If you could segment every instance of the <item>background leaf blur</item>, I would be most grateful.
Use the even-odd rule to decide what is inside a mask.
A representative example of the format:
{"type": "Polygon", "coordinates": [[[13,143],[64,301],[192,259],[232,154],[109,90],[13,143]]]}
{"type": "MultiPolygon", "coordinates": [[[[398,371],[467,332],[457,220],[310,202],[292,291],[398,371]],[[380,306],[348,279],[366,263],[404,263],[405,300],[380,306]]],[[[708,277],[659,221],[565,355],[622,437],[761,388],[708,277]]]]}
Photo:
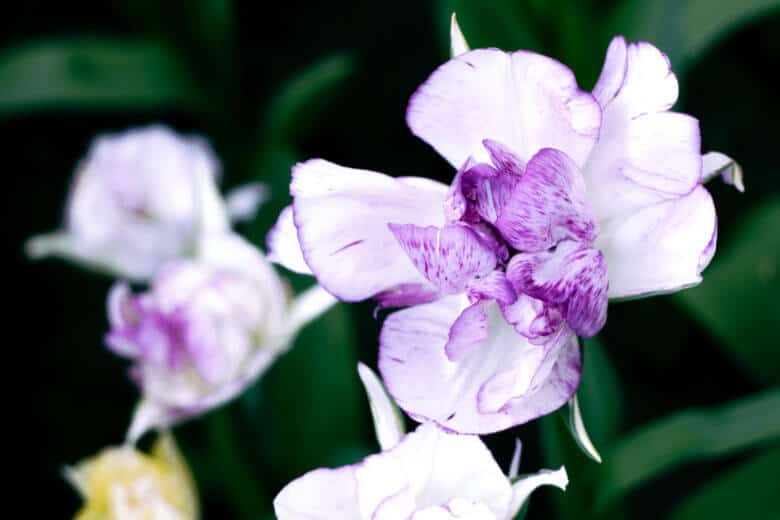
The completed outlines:
{"type": "MultiPolygon", "coordinates": [[[[470,45],[542,51],[571,65],[585,89],[597,78],[608,41],[615,32],[652,41],[668,54],[681,80],[681,110],[700,118],[704,150],[718,149],[738,159],[744,168],[748,193],[741,195],[716,180],[710,186],[719,212],[719,250],[700,287],[677,295],[611,305],[609,322],[599,339],[585,342],[585,375],[578,395],[588,430],[605,463],[598,465],[581,454],[558,415],[486,439],[501,464],[507,465],[516,436],[524,441],[522,471],[565,462],[572,482],[566,494],[544,490],[533,496],[527,518],[733,518],[776,518],[778,498],[774,490],[778,441],[779,316],[774,296],[779,294],[780,181],[776,164],[777,121],[780,115],[771,65],[780,61],[778,1],[532,0],[458,0],[318,3],[295,0],[270,5],[225,0],[87,1],[75,5],[47,0],[34,0],[12,6],[0,22],[0,124],[10,189],[3,189],[4,243],[16,312],[9,349],[25,380],[14,391],[25,399],[16,421],[26,483],[47,499],[28,504],[29,517],[61,517],[76,510],[78,498],[59,477],[59,467],[121,441],[136,392],[124,375],[126,365],[102,348],[104,298],[110,282],[55,261],[32,265],[21,256],[21,243],[28,235],[56,227],[74,166],[95,134],[159,120],[208,137],[222,160],[226,186],[259,179],[272,186],[272,199],[256,219],[239,229],[260,247],[279,209],[288,203],[289,167],[309,156],[400,175],[426,175],[448,182],[453,173],[447,164],[406,130],[403,117],[407,97],[448,54],[448,17],[454,9],[470,45]]],[[[357,359],[375,367],[378,324],[367,305],[339,306],[306,329],[293,348],[242,398],[207,417],[187,423],[175,432],[198,480],[206,518],[267,518],[272,497],[288,480],[315,466],[350,463],[376,448],[355,367],[357,359]]],[[[305,282],[292,276],[296,289],[305,282]]]]}

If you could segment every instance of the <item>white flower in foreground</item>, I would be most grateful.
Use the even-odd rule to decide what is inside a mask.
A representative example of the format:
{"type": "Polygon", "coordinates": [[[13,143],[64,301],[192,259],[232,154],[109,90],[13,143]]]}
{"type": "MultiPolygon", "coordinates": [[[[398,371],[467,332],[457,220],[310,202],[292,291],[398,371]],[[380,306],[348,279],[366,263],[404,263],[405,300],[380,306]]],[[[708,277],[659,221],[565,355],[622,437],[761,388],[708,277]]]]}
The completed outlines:
{"type": "Polygon", "coordinates": [[[196,259],[174,261],[163,266],[153,280],[147,292],[133,296],[126,284],[118,283],[110,291],[108,307],[111,330],[105,338],[110,350],[134,360],[131,374],[142,390],[142,400],[136,411],[127,438],[132,442],[149,429],[169,426],[183,419],[198,415],[235,397],[254,381],[278,356],[289,348],[298,329],[333,305],[335,299],[318,287],[311,288],[290,302],[281,279],[260,251],[235,234],[222,234],[202,239],[196,259]]]}
{"type": "Polygon", "coordinates": [[[513,520],[533,490],[542,485],[553,485],[565,490],[568,480],[564,468],[554,471],[544,470],[536,474],[517,478],[518,451],[508,477],[504,475],[489,451],[478,437],[448,433],[433,423],[422,424],[414,432],[403,435],[395,409],[375,375],[361,364],[360,374],[368,392],[378,438],[383,451],[356,464],[334,469],[317,469],[306,474],[287,485],[273,501],[278,520],[395,520],[402,519],[425,520],[513,520]]]}
{"type": "Polygon", "coordinates": [[[203,234],[229,231],[231,220],[250,218],[264,198],[263,188],[255,184],[240,188],[225,201],[218,191],[219,163],[208,144],[200,138],[180,136],[163,126],[151,126],[98,137],[78,167],[68,198],[63,230],[34,237],[26,244],[27,254],[33,258],[58,256],[126,278],[144,280],[152,276],[158,267],[168,260],[189,256],[197,247],[197,242],[203,234]]]}
{"type": "Polygon", "coordinates": [[[170,435],[164,434],[157,439],[151,453],[147,455],[128,445],[104,449],[97,455],[66,469],[66,477],[82,496],[85,503],[75,516],[75,520],[194,520],[198,518],[198,506],[194,483],[186,464],[170,435]]]}

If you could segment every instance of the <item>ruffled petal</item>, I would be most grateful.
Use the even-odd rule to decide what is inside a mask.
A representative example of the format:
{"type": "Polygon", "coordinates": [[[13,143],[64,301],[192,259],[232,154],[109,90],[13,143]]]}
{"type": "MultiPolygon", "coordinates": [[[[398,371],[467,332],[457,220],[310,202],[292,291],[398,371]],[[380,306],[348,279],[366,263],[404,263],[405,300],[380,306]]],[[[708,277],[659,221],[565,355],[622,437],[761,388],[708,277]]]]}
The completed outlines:
{"type": "Polygon", "coordinates": [[[374,172],[345,168],[317,158],[298,165],[293,170],[291,192],[294,198],[294,218],[303,255],[321,285],[339,299],[346,301],[358,301],[405,283],[427,283],[414,266],[387,227],[388,223],[413,223],[420,226],[444,226],[442,205],[448,188],[436,182],[420,178],[394,178],[374,172]]]}
{"type": "Polygon", "coordinates": [[[496,265],[497,260],[495,252],[480,240],[478,236],[470,228],[460,225],[451,225],[441,228],[431,226],[422,227],[411,224],[400,224],[390,223],[388,227],[419,272],[442,292],[450,294],[463,291],[471,278],[491,272],[496,265]]]}
{"type": "Polygon", "coordinates": [[[465,296],[452,296],[436,302],[407,309],[391,314],[385,322],[380,337],[379,368],[388,390],[400,407],[419,420],[428,419],[456,432],[484,434],[503,430],[529,421],[557,409],[570,399],[579,383],[580,371],[579,351],[573,333],[563,326],[555,340],[563,343],[557,348],[558,356],[545,373],[545,359],[552,360],[549,347],[535,345],[516,333],[511,325],[507,324],[495,303],[486,304],[489,336],[458,362],[450,361],[444,350],[452,324],[470,303],[465,296]],[[480,411],[478,401],[483,385],[508,368],[512,370],[513,391],[506,394],[505,405],[495,413],[480,411]]]}
{"type": "Polygon", "coordinates": [[[539,253],[521,253],[514,256],[507,267],[507,279],[511,281],[516,291],[556,306],[560,309],[562,316],[577,334],[584,337],[593,337],[606,323],[608,296],[607,266],[603,255],[598,249],[572,241],[562,241],[555,251],[546,251],[539,253]]]}
{"type": "Polygon", "coordinates": [[[668,111],[677,100],[678,84],[667,57],[652,45],[642,42],[627,45],[622,38],[616,38],[610,46],[602,75],[594,91],[602,106],[603,116],[600,137],[583,170],[587,183],[590,201],[599,222],[666,200],[689,193],[699,182],[701,175],[700,137],[698,121],[690,116],[668,111]]]}
{"type": "Polygon", "coordinates": [[[701,273],[708,264],[714,254],[717,236],[717,220],[712,198],[705,188],[699,186],[689,195],[645,208],[625,218],[614,219],[602,224],[600,235],[595,245],[603,252],[608,268],[610,298],[625,298],[672,292],[698,284],[701,280],[701,273]]]}
{"type": "Polygon", "coordinates": [[[514,248],[524,251],[541,251],[549,248],[565,238],[586,242],[594,240],[597,232],[597,228],[586,200],[585,184],[577,166],[565,153],[555,149],[545,148],[537,153],[529,162],[525,172],[515,186],[509,199],[498,215],[495,225],[502,235],[514,248]]]}
{"type": "Polygon", "coordinates": [[[514,304],[500,304],[501,311],[506,321],[514,327],[517,333],[527,338],[536,344],[544,343],[548,337],[560,328],[563,318],[556,306],[548,304],[524,294],[519,294],[514,304]]]}
{"type": "Polygon", "coordinates": [[[407,110],[407,122],[412,132],[432,146],[457,169],[471,156],[478,162],[487,162],[489,158],[482,144],[483,139],[491,139],[502,143],[526,160],[542,148],[551,147],[566,151],[579,165],[583,164],[598,136],[601,116],[599,105],[591,95],[580,90],[573,74],[568,68],[553,59],[527,51],[508,53],[494,49],[477,49],[455,57],[437,69],[418,89],[411,98],[407,110]]]}

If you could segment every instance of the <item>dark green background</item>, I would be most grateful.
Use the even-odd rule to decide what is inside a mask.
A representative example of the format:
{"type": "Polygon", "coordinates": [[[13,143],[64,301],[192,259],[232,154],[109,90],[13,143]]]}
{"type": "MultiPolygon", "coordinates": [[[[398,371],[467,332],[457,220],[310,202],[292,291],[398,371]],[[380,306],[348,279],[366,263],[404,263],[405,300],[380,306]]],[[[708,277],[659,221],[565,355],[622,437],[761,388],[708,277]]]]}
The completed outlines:
{"type": "MultiPolygon", "coordinates": [[[[18,485],[41,499],[23,501],[29,518],[60,518],[77,510],[79,499],[60,477],[60,468],[122,440],[136,393],[126,376],[126,363],[105,351],[101,339],[107,328],[103,302],[111,280],[54,260],[32,265],[21,256],[24,238],[58,226],[73,168],[95,134],[158,121],[209,137],[223,161],[226,187],[257,178],[274,187],[273,199],[256,220],[239,229],[259,245],[279,208],[286,204],[290,164],[305,157],[325,157],[338,163],[401,175],[425,175],[448,182],[453,173],[447,164],[406,130],[403,114],[408,96],[447,55],[447,15],[456,8],[471,45],[535,49],[571,64],[584,88],[592,87],[612,33],[650,39],[669,54],[682,82],[679,109],[700,118],[704,150],[718,149],[738,159],[745,169],[747,194],[715,182],[709,186],[719,212],[719,250],[702,286],[676,296],[613,304],[599,345],[585,345],[586,371],[581,397],[588,425],[606,463],[598,467],[577,451],[557,416],[486,438],[502,466],[507,464],[515,436],[524,439],[523,472],[565,461],[572,481],[566,495],[544,489],[533,497],[530,517],[595,518],[780,518],[780,496],[776,493],[779,425],[780,333],[780,173],[777,160],[780,113],[775,69],[780,62],[780,18],[775,1],[435,1],[231,2],[227,0],[96,1],[68,2],[32,0],[5,8],[0,21],[0,133],[3,162],[3,240],[6,281],[6,401],[12,404],[7,426],[14,438],[7,442],[18,485]]],[[[175,431],[196,475],[206,518],[263,518],[270,514],[270,501],[283,484],[312,467],[347,463],[375,450],[366,404],[354,368],[358,359],[375,366],[378,328],[370,304],[339,307],[305,331],[290,354],[284,356],[241,400],[175,431]]]]}

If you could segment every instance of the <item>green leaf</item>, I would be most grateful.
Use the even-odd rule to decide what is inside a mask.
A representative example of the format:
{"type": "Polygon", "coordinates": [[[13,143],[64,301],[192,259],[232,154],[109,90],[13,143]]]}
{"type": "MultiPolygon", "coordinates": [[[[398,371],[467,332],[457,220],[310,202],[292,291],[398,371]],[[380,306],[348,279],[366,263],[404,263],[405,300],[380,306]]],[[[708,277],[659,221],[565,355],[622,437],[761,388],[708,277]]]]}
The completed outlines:
{"type": "Polygon", "coordinates": [[[352,74],[354,66],[351,56],[344,54],[335,54],[320,60],[306,68],[284,84],[270,103],[266,114],[264,129],[267,133],[265,137],[267,141],[288,143],[306,131],[324,107],[328,104],[331,94],[352,74]]]}
{"type": "Polygon", "coordinates": [[[720,477],[695,492],[676,508],[669,517],[674,520],[695,520],[713,518],[780,519],[780,495],[777,491],[777,470],[780,466],[780,447],[773,450],[755,457],[748,462],[720,477]]]}
{"type": "Polygon", "coordinates": [[[267,375],[264,386],[268,405],[264,411],[268,415],[257,418],[268,434],[265,455],[282,477],[289,480],[315,467],[332,466],[353,462],[353,457],[366,453],[360,447],[365,445],[364,419],[369,412],[358,377],[354,331],[355,327],[348,306],[339,304],[303,330],[292,350],[279,359],[267,375]]]}
{"type": "Polygon", "coordinates": [[[599,450],[608,448],[622,425],[623,409],[622,392],[616,371],[606,353],[605,348],[598,338],[593,338],[583,341],[582,349],[584,361],[582,380],[577,393],[584,421],[593,442],[599,450]]]}
{"type": "Polygon", "coordinates": [[[624,34],[631,40],[647,40],[662,49],[669,57],[676,72],[681,73],[691,65],[715,44],[735,30],[760,17],[776,10],[780,5],[779,0],[658,0],[650,2],[643,0],[624,0],[614,13],[609,24],[613,34],[624,34]]]}
{"type": "Polygon", "coordinates": [[[534,29],[534,25],[527,2],[519,2],[515,0],[492,0],[488,9],[483,3],[470,0],[439,0],[435,11],[436,22],[441,28],[443,49],[450,49],[450,23],[452,12],[456,13],[458,21],[466,40],[472,48],[495,47],[507,50],[526,49],[539,51],[544,48],[534,29]]]}
{"type": "Polygon", "coordinates": [[[744,369],[758,381],[774,384],[780,382],[780,351],[777,347],[780,314],[776,300],[780,294],[780,207],[780,197],[775,196],[749,213],[743,220],[740,227],[727,244],[723,244],[724,251],[717,251],[712,266],[703,273],[704,280],[698,287],[675,294],[674,300],[685,308],[711,333],[720,340],[720,346],[744,369]]]}
{"type": "Polygon", "coordinates": [[[604,453],[604,463],[600,468],[599,483],[595,495],[596,511],[604,511],[616,501],[645,482],[681,465],[699,460],[727,456],[757,445],[774,442],[780,437],[780,389],[773,389],[764,393],[741,399],[713,409],[683,411],[644,426],[622,438],[612,450],[604,453]]]}
{"type": "Polygon", "coordinates": [[[44,40],[4,50],[0,56],[0,117],[42,110],[60,109],[81,110],[147,110],[154,111],[176,109],[189,110],[203,108],[202,97],[179,59],[166,47],[156,42],[105,38],[44,40]]]}

